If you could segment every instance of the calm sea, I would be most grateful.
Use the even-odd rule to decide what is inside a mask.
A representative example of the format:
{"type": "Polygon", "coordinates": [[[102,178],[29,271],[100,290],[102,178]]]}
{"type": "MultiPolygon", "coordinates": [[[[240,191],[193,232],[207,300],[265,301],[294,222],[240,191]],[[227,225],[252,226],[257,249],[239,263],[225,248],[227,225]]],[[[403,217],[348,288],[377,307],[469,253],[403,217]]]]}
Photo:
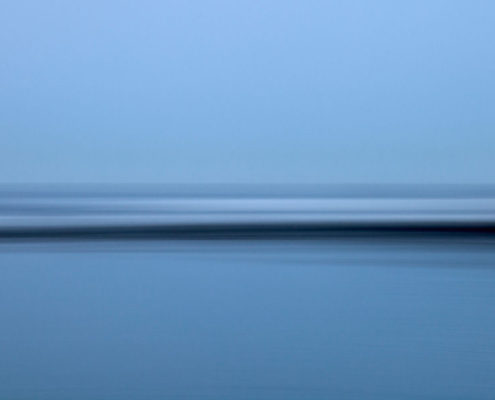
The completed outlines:
{"type": "Polygon", "coordinates": [[[284,399],[494,399],[495,390],[495,253],[489,239],[442,238],[390,240],[369,238],[339,240],[155,241],[3,243],[0,247],[0,398],[20,400],[154,399],[284,399]]]}

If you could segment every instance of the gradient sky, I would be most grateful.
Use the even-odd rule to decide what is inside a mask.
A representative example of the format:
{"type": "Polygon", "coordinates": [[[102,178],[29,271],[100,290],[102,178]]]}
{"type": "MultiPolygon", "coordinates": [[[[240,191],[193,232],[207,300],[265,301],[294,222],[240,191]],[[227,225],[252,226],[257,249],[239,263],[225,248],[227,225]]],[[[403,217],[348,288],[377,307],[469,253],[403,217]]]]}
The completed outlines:
{"type": "Polygon", "coordinates": [[[0,5],[0,182],[244,182],[248,183],[443,182],[495,183],[495,4],[494,0],[334,1],[247,0],[223,1],[198,0],[158,1],[73,1],[6,0],[0,5]]]}

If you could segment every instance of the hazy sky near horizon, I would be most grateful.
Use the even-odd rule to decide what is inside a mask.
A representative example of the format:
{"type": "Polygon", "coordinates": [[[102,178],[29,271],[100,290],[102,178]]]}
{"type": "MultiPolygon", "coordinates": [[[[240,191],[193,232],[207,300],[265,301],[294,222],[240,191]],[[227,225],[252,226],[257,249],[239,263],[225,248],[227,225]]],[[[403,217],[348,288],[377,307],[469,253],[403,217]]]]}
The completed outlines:
{"type": "Polygon", "coordinates": [[[495,2],[490,0],[338,1],[243,0],[151,1],[67,1],[7,0],[0,7],[0,182],[200,182],[290,183],[395,182],[440,182],[495,183],[495,2]]]}

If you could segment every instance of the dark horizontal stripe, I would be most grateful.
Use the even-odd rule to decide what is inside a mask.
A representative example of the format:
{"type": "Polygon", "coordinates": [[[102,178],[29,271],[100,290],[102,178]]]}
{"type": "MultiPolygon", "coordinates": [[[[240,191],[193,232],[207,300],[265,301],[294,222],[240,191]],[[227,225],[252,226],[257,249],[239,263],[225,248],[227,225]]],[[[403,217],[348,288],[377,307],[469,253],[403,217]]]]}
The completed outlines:
{"type": "Polygon", "coordinates": [[[33,240],[54,239],[95,240],[143,239],[237,239],[276,239],[280,238],[305,239],[347,237],[445,237],[474,236],[495,237],[495,223],[473,222],[461,223],[438,223],[416,224],[392,223],[352,223],[330,224],[325,223],[269,224],[220,224],[164,225],[89,226],[83,227],[79,226],[20,228],[8,228],[0,229],[0,240],[17,239],[33,240]]]}

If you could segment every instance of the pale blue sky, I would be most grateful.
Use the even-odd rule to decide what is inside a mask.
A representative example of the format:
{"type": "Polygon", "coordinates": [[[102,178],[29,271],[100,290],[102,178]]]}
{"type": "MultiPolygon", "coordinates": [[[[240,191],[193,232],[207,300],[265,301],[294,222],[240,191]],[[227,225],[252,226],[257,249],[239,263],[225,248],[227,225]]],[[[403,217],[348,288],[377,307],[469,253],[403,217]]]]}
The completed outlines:
{"type": "Polygon", "coordinates": [[[246,0],[214,1],[205,0],[187,1],[71,1],[9,0],[0,4],[0,182],[282,182],[338,183],[347,182],[495,182],[495,2],[491,0],[333,1],[246,0]]]}

